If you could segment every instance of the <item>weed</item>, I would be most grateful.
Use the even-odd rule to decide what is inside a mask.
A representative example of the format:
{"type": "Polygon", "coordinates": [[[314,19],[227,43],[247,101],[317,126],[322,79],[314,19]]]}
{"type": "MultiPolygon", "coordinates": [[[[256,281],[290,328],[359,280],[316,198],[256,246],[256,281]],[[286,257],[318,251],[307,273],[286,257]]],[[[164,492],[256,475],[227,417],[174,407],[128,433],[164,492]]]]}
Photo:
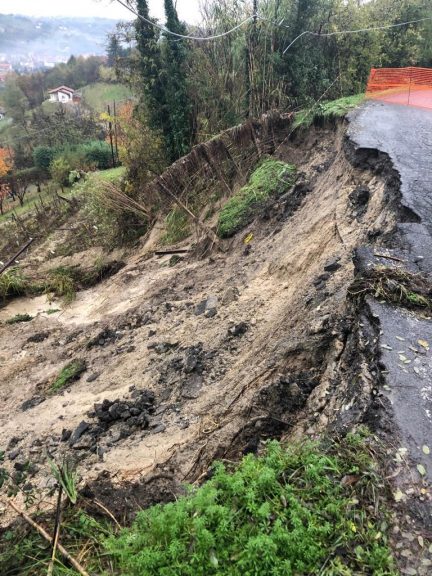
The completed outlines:
{"type": "Polygon", "coordinates": [[[59,309],[53,308],[51,308],[45,311],[45,313],[49,315],[52,315],[56,313],[61,312],[61,310],[59,309]]]}
{"type": "Polygon", "coordinates": [[[262,206],[270,197],[280,195],[287,191],[292,185],[294,181],[296,170],[294,166],[272,158],[268,158],[257,168],[250,178],[249,184],[244,187],[233,195],[225,205],[220,214],[218,225],[218,232],[219,236],[224,238],[232,236],[252,221],[262,206]]]}
{"type": "Polygon", "coordinates": [[[33,317],[28,314],[18,314],[13,317],[7,320],[5,324],[11,325],[19,323],[29,322],[29,321],[33,320],[33,317]]]}
{"type": "Polygon", "coordinates": [[[62,488],[72,504],[76,504],[78,495],[76,486],[77,482],[76,466],[70,460],[66,458],[61,466],[59,466],[53,461],[50,462],[52,472],[54,477],[62,488]]]}
{"type": "Polygon", "coordinates": [[[13,268],[0,275],[0,297],[4,300],[11,297],[24,295],[28,288],[28,282],[22,274],[17,268],[13,268]]]}
{"type": "Polygon", "coordinates": [[[408,308],[419,308],[432,310],[432,300],[430,296],[432,289],[430,282],[426,278],[419,274],[414,274],[400,268],[380,266],[376,266],[368,270],[366,275],[362,277],[357,277],[349,290],[349,294],[354,297],[363,297],[369,293],[378,299],[408,308]]]}
{"type": "Polygon", "coordinates": [[[386,533],[386,516],[383,505],[383,487],[365,437],[361,435],[350,435],[338,444],[328,441],[325,445],[309,442],[285,448],[276,442],[270,442],[263,457],[247,455],[234,471],[229,472],[221,462],[215,466],[213,477],[206,484],[173,503],[158,506],[139,512],[133,526],[107,542],[108,551],[120,565],[120,573],[132,576],[177,574],[182,576],[227,575],[233,576],[262,574],[278,576],[288,576],[296,574],[353,576],[359,574],[396,575],[386,533]]]}
{"type": "Polygon", "coordinates": [[[183,240],[189,236],[191,232],[189,220],[186,214],[178,208],[174,208],[167,216],[165,220],[166,224],[166,232],[162,240],[163,245],[168,245],[175,244],[183,240]]]}
{"type": "Polygon", "coordinates": [[[77,380],[86,369],[86,362],[81,359],[76,359],[71,362],[64,367],[54,382],[51,387],[51,392],[56,392],[61,390],[74,381],[77,380]]]}
{"type": "Polygon", "coordinates": [[[51,292],[58,297],[63,297],[65,302],[68,303],[72,302],[75,298],[77,289],[76,274],[73,268],[65,266],[62,266],[49,271],[45,283],[45,293],[51,292]]]}

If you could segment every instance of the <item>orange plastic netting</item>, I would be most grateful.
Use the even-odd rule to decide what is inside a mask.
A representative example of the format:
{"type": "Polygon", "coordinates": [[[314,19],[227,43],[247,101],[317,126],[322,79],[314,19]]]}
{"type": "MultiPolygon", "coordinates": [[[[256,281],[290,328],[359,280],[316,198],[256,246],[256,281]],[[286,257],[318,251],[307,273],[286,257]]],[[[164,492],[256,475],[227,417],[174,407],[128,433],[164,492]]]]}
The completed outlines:
{"type": "Polygon", "coordinates": [[[388,102],[414,106],[425,108],[432,109],[432,69],[426,68],[406,67],[408,68],[394,68],[372,69],[370,75],[366,95],[367,98],[382,100],[388,102]]]}

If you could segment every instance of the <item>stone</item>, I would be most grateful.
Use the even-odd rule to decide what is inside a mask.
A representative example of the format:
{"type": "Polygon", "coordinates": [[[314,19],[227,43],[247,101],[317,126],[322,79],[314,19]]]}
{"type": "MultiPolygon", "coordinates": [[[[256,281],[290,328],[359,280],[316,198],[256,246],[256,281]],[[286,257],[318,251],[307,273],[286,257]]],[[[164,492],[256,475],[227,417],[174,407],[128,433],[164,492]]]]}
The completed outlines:
{"type": "Polygon", "coordinates": [[[228,305],[238,300],[239,296],[239,290],[235,287],[230,286],[226,290],[222,298],[221,303],[224,305],[228,305]]]}
{"type": "Polygon", "coordinates": [[[20,454],[20,450],[18,449],[16,449],[12,451],[8,454],[9,459],[12,461],[16,459],[19,455],[20,454]]]}
{"type": "Polygon", "coordinates": [[[97,372],[92,374],[85,380],[89,383],[93,382],[101,375],[99,374],[101,373],[97,372]]]}
{"type": "Polygon", "coordinates": [[[77,427],[71,435],[69,442],[69,446],[73,446],[90,427],[89,423],[85,421],[82,421],[77,427]]]}
{"type": "Polygon", "coordinates": [[[323,269],[327,272],[334,272],[341,268],[341,264],[339,263],[340,259],[341,258],[338,257],[328,260],[323,269]]]}
{"type": "Polygon", "coordinates": [[[70,438],[72,434],[72,431],[67,429],[63,429],[62,432],[61,437],[61,441],[63,442],[67,442],[70,438]]]}
{"type": "Polygon", "coordinates": [[[240,323],[233,326],[228,329],[228,333],[230,336],[237,337],[245,334],[249,328],[248,324],[244,322],[240,322],[240,323]]]}

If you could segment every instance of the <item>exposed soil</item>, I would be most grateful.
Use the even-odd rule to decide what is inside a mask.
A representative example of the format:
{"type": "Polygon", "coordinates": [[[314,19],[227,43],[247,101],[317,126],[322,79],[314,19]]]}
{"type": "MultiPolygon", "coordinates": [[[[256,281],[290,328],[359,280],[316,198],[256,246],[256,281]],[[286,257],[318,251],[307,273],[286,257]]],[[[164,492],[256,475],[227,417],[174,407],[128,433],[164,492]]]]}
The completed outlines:
{"type": "MultiPolygon", "coordinates": [[[[204,479],[214,458],[236,459],[248,452],[256,452],[264,438],[318,433],[327,428],[342,434],[356,424],[365,421],[388,434],[395,432],[394,424],[377,405],[383,383],[377,347],[379,328],[373,317],[373,309],[346,296],[356,274],[353,255],[360,246],[373,244],[373,250],[389,254],[389,241],[400,214],[399,182],[388,161],[376,155],[360,160],[346,140],[346,125],[311,130],[277,150],[278,157],[298,166],[298,183],[282,197],[265,207],[258,219],[204,261],[189,254],[176,261],[152,255],[155,236],[128,258],[126,265],[113,276],[79,294],[74,302],[56,314],[46,314],[50,306],[45,297],[18,299],[0,310],[1,322],[20,312],[36,316],[32,322],[0,327],[0,447],[4,445],[9,465],[29,460],[37,466],[31,482],[40,488],[47,483],[47,450],[54,458],[69,452],[77,459],[87,494],[109,504],[118,517],[130,517],[136,507],[169,499],[182,490],[180,484],[204,479]],[[52,393],[51,386],[64,366],[76,358],[85,361],[86,372],[60,392],[52,393]],[[252,242],[243,242],[252,233],[252,242]]],[[[31,253],[25,265],[35,266],[31,253]]],[[[73,257],[86,262],[85,253],[73,257]]]]}

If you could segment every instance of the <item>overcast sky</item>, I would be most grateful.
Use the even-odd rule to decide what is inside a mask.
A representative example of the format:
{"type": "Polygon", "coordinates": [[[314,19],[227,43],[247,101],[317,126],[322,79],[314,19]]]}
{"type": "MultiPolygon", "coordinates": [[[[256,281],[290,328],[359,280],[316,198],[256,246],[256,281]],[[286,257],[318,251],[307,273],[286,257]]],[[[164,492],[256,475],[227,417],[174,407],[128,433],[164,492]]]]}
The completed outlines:
{"type": "MultiPolygon", "coordinates": [[[[128,19],[132,15],[124,8],[115,1],[103,0],[0,0],[0,13],[5,14],[20,14],[34,16],[95,16],[119,19],[128,19]]],[[[177,0],[177,6],[180,18],[191,23],[195,23],[199,22],[199,0],[177,0]]],[[[163,19],[163,0],[149,0],[151,15],[158,18],[163,19]]]]}

